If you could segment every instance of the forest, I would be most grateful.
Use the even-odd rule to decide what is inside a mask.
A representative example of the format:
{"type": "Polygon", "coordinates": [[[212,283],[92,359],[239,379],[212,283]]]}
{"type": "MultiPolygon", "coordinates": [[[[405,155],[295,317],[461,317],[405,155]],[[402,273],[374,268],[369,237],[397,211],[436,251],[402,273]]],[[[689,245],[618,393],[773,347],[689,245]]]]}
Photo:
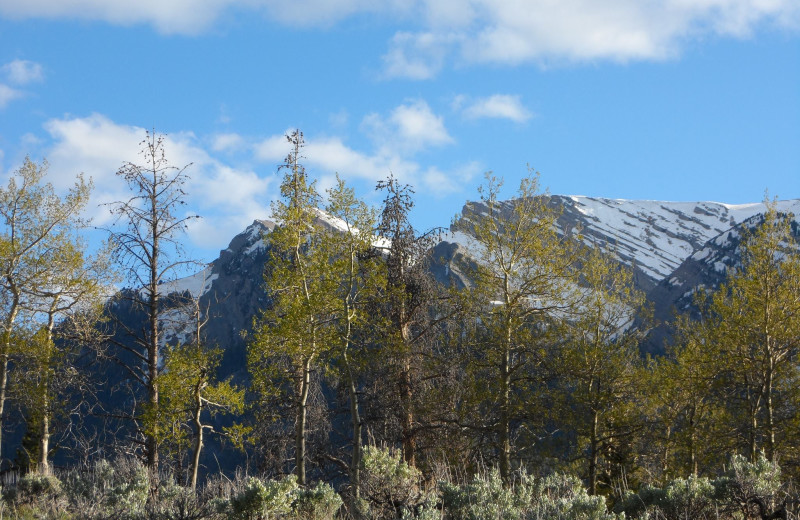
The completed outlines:
{"type": "Polygon", "coordinates": [[[756,224],[738,229],[737,262],[719,287],[696,287],[692,306],[658,325],[643,292],[635,286],[632,269],[615,258],[612,244],[589,243],[578,229],[561,229],[536,172],[530,169],[511,201],[500,199],[502,178],[488,173],[471,211],[455,217],[452,228],[470,238],[470,255],[459,255],[450,266],[461,278],[436,279],[430,268],[440,230],[417,230],[411,223],[415,191],[391,175],[376,185],[383,204],[372,208],[341,179],[323,193],[303,165],[303,133],[296,131],[286,135],[288,155],[279,168],[281,197],[270,206],[276,226],[262,238],[269,255],[263,277],[264,304],[245,333],[247,366],[224,374],[226,345],[207,343],[204,330],[214,317],[192,294],[165,293],[170,281],[199,265],[181,253],[185,229],[198,216],[186,212],[184,186],[191,169],[170,164],[162,135],[147,133],[140,158],[123,164],[118,173],[130,185],[130,199],[107,205],[115,218],[102,245],[88,244],[84,214],[93,184],[79,175],[67,194],[59,196],[46,178],[47,163],[27,160],[0,190],[0,445],[2,455],[0,518],[181,519],[760,519],[795,518],[800,472],[800,366],[800,259],[794,215],[779,213],[771,201],[756,224]],[[670,327],[663,355],[645,355],[639,347],[656,325],[670,327]]]}

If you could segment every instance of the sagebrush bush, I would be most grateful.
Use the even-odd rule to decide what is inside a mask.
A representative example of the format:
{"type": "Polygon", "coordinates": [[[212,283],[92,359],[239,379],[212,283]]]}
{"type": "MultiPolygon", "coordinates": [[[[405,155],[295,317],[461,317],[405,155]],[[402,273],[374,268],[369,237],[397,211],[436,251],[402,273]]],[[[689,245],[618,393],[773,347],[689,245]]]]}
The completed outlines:
{"type": "Polygon", "coordinates": [[[361,515],[375,520],[394,519],[403,516],[404,512],[413,513],[425,504],[428,498],[424,488],[422,474],[418,469],[403,462],[398,451],[370,446],[365,446],[362,456],[360,470],[361,515]]]}
{"type": "Polygon", "coordinates": [[[537,479],[523,472],[518,475],[515,483],[510,486],[504,486],[498,470],[494,470],[486,475],[474,478],[470,483],[460,486],[445,482],[439,483],[445,516],[454,520],[482,520],[486,519],[509,520],[610,520],[619,517],[608,512],[603,497],[588,495],[580,480],[574,477],[559,474],[537,479]]]}
{"type": "Polygon", "coordinates": [[[298,518],[313,520],[333,520],[343,503],[342,498],[328,483],[318,482],[313,488],[301,489],[297,490],[294,506],[295,511],[298,518]]]}

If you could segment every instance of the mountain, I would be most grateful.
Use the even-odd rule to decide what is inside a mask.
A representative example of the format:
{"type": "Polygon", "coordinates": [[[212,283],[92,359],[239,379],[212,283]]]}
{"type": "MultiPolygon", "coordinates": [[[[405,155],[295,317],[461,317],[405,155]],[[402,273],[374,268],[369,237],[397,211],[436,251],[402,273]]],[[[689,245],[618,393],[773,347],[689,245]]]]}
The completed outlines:
{"type": "MultiPolygon", "coordinates": [[[[608,247],[620,261],[634,267],[636,285],[648,295],[660,320],[670,320],[673,308],[685,308],[695,287],[700,284],[713,288],[724,278],[724,266],[735,265],[738,260],[738,239],[742,225],[752,225],[765,209],[764,203],[733,205],[714,202],[675,202],[611,199],[553,195],[549,203],[561,212],[558,222],[561,231],[579,229],[583,240],[587,245],[608,247]]],[[[223,373],[243,375],[246,363],[245,338],[252,329],[253,319],[268,301],[263,285],[263,274],[268,255],[268,246],[265,239],[276,224],[266,220],[257,220],[232,240],[227,248],[202,272],[164,285],[164,292],[188,292],[199,298],[211,318],[206,327],[208,342],[226,348],[223,373]]],[[[467,202],[460,217],[440,239],[433,251],[431,270],[440,282],[462,285],[470,283],[458,266],[475,258],[474,244],[464,224],[487,210],[480,202],[467,202]]],[[[800,214],[800,199],[778,202],[778,211],[800,214]]],[[[340,228],[340,224],[320,213],[319,220],[323,225],[340,228]]],[[[659,351],[660,335],[646,350],[659,351]]],[[[501,210],[509,211],[515,203],[511,200],[503,203],[501,210]]],[[[183,333],[178,330],[171,330],[172,339],[183,333]]]]}

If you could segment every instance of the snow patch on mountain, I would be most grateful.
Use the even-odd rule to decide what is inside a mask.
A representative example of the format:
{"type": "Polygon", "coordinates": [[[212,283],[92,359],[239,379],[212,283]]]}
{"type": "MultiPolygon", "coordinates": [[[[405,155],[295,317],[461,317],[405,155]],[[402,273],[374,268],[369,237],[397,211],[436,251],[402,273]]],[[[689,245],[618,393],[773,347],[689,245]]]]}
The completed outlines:
{"type": "Polygon", "coordinates": [[[163,283],[159,287],[159,293],[163,295],[188,292],[192,298],[198,298],[209,291],[214,281],[218,278],[218,274],[210,274],[208,266],[201,271],[190,276],[163,283]]]}
{"type": "MultiPolygon", "coordinates": [[[[633,264],[655,281],[663,279],[675,270],[684,260],[692,255],[708,241],[736,225],[766,210],[763,203],[734,205],[715,202],[672,202],[645,200],[606,199],[581,196],[564,197],[570,200],[574,209],[583,217],[579,219],[587,242],[609,246],[620,259],[633,264]]],[[[777,210],[783,212],[800,213],[800,200],[778,201],[777,210]]]]}

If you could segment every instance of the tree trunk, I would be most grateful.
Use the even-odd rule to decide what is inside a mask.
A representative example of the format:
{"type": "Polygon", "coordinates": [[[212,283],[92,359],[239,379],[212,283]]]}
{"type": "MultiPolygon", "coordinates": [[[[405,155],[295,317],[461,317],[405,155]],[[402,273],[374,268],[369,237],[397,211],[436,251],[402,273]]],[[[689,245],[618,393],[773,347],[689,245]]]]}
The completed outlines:
{"type": "Polygon", "coordinates": [[[691,474],[696,477],[698,473],[698,466],[696,454],[696,431],[695,424],[696,406],[692,405],[690,409],[689,422],[689,461],[691,474]]]}
{"type": "Polygon", "coordinates": [[[19,292],[12,282],[10,290],[12,294],[12,299],[10,308],[4,324],[2,351],[0,351],[0,462],[2,462],[2,438],[4,422],[4,411],[7,394],[8,378],[8,367],[11,351],[12,331],[19,309],[19,292]]]}
{"type": "Polygon", "coordinates": [[[589,481],[589,488],[588,493],[591,495],[596,495],[597,491],[597,475],[599,440],[598,441],[599,418],[599,413],[594,409],[592,416],[592,423],[590,441],[589,481]]]}
{"type": "Polygon", "coordinates": [[[194,398],[193,423],[195,431],[195,437],[193,455],[190,471],[190,485],[192,490],[196,491],[201,451],[203,446],[203,426],[201,420],[201,415],[203,404],[201,394],[203,383],[201,380],[195,385],[194,398]]]}
{"type": "Polygon", "coordinates": [[[511,384],[510,377],[510,362],[511,328],[510,323],[506,322],[506,332],[500,370],[501,381],[500,396],[500,412],[499,431],[500,453],[500,473],[503,481],[506,486],[510,485],[511,481],[511,465],[510,461],[511,457],[510,428],[510,388],[511,384]]]}
{"type": "Polygon", "coordinates": [[[50,363],[52,362],[54,343],[53,336],[55,307],[57,306],[57,299],[51,308],[48,318],[46,343],[45,347],[47,350],[44,367],[40,366],[41,374],[40,390],[42,395],[41,412],[42,416],[40,428],[39,451],[38,472],[47,476],[50,472],[48,457],[49,453],[50,427],[50,419],[49,376],[50,363]]]}
{"type": "Polygon", "coordinates": [[[157,226],[160,221],[157,208],[158,194],[156,190],[158,183],[155,164],[153,165],[153,174],[152,191],[150,195],[151,227],[150,232],[152,241],[149,268],[149,293],[148,312],[149,316],[148,367],[148,397],[151,415],[153,419],[152,431],[146,436],[147,465],[154,483],[157,477],[159,461],[158,452],[158,423],[159,391],[158,386],[159,352],[159,331],[158,327],[159,305],[158,283],[159,279],[159,231],[157,226]]]}
{"type": "Polygon", "coordinates": [[[764,398],[766,409],[766,431],[767,435],[766,444],[766,456],[769,461],[775,462],[775,432],[774,417],[773,394],[773,378],[774,362],[772,356],[770,356],[765,387],[765,394],[764,398]]]}
{"type": "Polygon", "coordinates": [[[403,359],[403,364],[401,376],[402,429],[403,459],[410,467],[416,467],[416,441],[414,428],[413,405],[413,393],[411,381],[411,362],[409,353],[405,353],[403,359]]]}
{"type": "Polygon", "coordinates": [[[362,425],[359,410],[359,405],[357,391],[355,383],[352,374],[349,375],[349,382],[350,404],[353,431],[352,446],[352,456],[350,468],[351,478],[351,484],[353,491],[353,497],[357,500],[360,494],[360,472],[362,425]]]}
{"type": "Polygon", "coordinates": [[[298,398],[298,403],[295,438],[296,462],[296,469],[295,471],[299,486],[306,486],[306,467],[305,463],[306,453],[305,437],[307,420],[307,403],[310,385],[310,370],[312,358],[308,357],[303,361],[300,376],[298,398]]]}

